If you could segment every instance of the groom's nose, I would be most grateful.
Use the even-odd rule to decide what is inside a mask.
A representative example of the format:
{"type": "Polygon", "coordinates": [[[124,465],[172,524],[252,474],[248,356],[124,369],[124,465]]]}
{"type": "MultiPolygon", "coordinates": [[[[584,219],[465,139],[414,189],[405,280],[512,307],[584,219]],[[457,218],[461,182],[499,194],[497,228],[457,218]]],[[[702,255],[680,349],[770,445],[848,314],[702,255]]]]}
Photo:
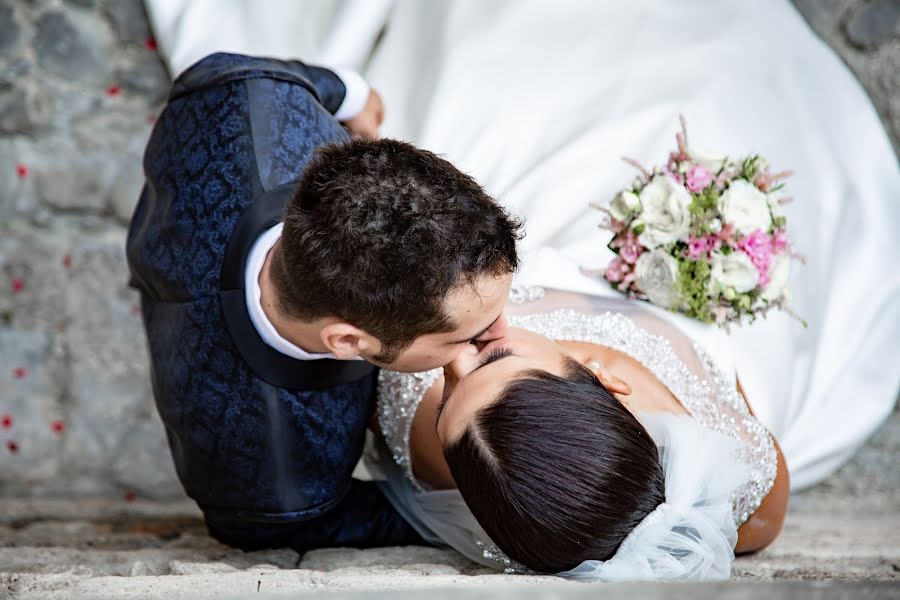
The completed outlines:
{"type": "Polygon", "coordinates": [[[508,329],[508,322],[504,313],[500,315],[500,316],[489,329],[476,339],[476,342],[483,343],[492,341],[504,337],[508,329]]]}

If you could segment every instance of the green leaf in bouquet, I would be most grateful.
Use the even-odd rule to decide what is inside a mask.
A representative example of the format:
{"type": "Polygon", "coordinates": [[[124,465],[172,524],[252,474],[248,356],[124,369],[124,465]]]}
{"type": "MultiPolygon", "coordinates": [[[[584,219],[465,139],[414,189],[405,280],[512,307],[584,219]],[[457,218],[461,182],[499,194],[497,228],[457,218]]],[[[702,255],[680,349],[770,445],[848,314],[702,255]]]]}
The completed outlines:
{"type": "Polygon", "coordinates": [[[677,289],[683,301],[685,314],[704,322],[711,322],[715,319],[709,308],[709,300],[708,289],[711,270],[709,263],[704,260],[693,261],[689,260],[679,260],[679,275],[677,283],[677,289]]]}
{"type": "Polygon", "coordinates": [[[742,162],[741,169],[741,177],[751,182],[752,182],[758,172],[759,155],[751,155],[742,162]]]}
{"type": "Polygon", "coordinates": [[[706,233],[708,229],[709,222],[718,215],[718,203],[720,192],[716,186],[710,186],[702,191],[692,195],[692,201],[689,207],[693,227],[701,230],[706,233]]]}
{"type": "Polygon", "coordinates": [[[725,156],[720,167],[716,173],[716,177],[718,177],[730,166],[731,162],[729,158],[730,157],[725,156]]]}
{"type": "Polygon", "coordinates": [[[645,228],[645,224],[643,223],[637,223],[632,226],[632,230],[635,235],[639,235],[644,232],[645,228]]]}

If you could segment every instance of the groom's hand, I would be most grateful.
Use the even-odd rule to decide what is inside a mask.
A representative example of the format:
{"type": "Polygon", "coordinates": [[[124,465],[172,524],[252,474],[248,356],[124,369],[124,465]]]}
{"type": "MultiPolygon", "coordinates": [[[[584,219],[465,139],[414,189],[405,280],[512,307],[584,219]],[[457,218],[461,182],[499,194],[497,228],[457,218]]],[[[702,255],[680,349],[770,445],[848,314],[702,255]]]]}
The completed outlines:
{"type": "Polygon", "coordinates": [[[355,117],[343,123],[353,138],[359,138],[375,140],[380,137],[378,130],[384,119],[384,107],[380,96],[374,88],[372,87],[365,105],[362,111],[355,117]]]}

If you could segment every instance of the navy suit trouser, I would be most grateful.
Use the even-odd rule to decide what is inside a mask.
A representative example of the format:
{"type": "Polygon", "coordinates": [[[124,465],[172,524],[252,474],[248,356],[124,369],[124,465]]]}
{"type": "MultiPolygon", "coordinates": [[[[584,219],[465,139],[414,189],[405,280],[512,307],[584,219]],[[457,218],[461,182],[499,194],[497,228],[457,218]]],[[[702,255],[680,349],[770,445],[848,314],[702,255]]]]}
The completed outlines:
{"type": "Polygon", "coordinates": [[[375,482],[353,480],[349,492],[336,506],[324,514],[309,520],[293,522],[279,522],[217,521],[207,518],[207,525],[210,535],[222,543],[248,551],[275,548],[289,547],[302,554],[316,548],[340,546],[362,548],[383,546],[428,545],[414,529],[400,517],[377,487],[375,482]]]}

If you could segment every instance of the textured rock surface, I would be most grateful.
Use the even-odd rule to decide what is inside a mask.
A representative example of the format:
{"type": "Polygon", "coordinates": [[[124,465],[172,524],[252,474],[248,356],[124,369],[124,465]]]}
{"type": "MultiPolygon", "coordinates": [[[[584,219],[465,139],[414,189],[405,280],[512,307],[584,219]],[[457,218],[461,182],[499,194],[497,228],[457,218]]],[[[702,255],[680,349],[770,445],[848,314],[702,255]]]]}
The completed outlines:
{"type": "MultiPolygon", "coordinates": [[[[0,0],[0,420],[0,590],[55,596],[132,594],[171,598],[206,586],[204,593],[235,593],[264,580],[283,590],[409,587],[506,581],[505,576],[485,575],[451,553],[416,548],[362,552],[338,550],[304,556],[300,572],[289,571],[299,558],[291,552],[244,554],[223,548],[204,535],[195,510],[181,493],[152,402],[136,295],[128,289],[123,246],[126,226],[142,183],[140,156],[168,84],[166,71],[155,51],[140,0],[0,0]]],[[[897,467],[900,421],[897,416],[847,467],[816,489],[796,497],[784,536],[768,551],[736,563],[736,577],[746,579],[898,577],[900,560],[897,542],[882,532],[898,530],[900,471],[897,467]]],[[[794,0],[815,31],[843,57],[873,99],[897,149],[900,145],[900,19],[897,0],[794,0]]]]}
{"type": "Polygon", "coordinates": [[[166,71],[155,50],[140,0],[99,2],[0,2],[0,174],[0,290],[0,416],[12,418],[11,426],[0,429],[0,493],[8,495],[61,497],[90,495],[120,498],[129,492],[149,497],[181,496],[150,394],[146,354],[135,294],[128,289],[124,250],[125,229],[142,185],[141,153],[169,83],[166,71]]]}
{"type": "Polygon", "coordinates": [[[835,50],[853,71],[873,101],[884,123],[893,143],[895,152],[900,151],[900,2],[893,0],[793,0],[795,4],[814,30],[835,50]]]}

